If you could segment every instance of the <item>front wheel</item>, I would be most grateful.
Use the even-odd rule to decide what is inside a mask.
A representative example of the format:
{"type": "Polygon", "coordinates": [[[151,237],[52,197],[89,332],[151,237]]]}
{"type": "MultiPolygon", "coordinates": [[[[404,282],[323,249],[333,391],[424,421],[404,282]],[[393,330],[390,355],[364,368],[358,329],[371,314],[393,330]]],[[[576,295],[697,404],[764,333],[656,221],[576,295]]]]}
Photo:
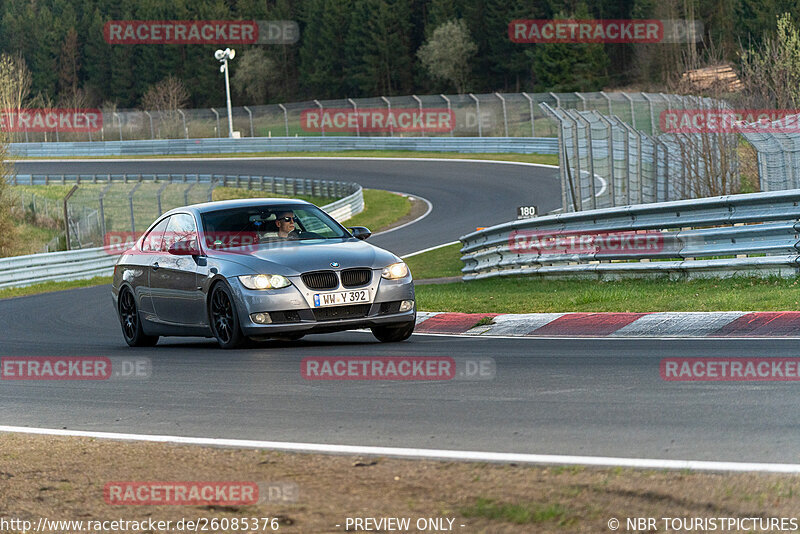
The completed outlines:
{"type": "Polygon", "coordinates": [[[146,335],[143,330],[134,295],[130,289],[123,288],[119,295],[118,313],[122,328],[124,338],[127,344],[132,347],[150,347],[157,344],[159,337],[146,335]]]}
{"type": "Polygon", "coordinates": [[[406,324],[402,324],[398,326],[390,326],[372,327],[371,330],[374,336],[381,342],[400,342],[409,338],[413,333],[415,326],[415,322],[411,322],[406,324]]]}
{"type": "Polygon", "coordinates": [[[217,340],[219,345],[223,349],[230,349],[239,348],[245,345],[248,339],[242,332],[232,296],[227,287],[222,283],[217,283],[212,290],[209,308],[210,321],[212,332],[217,340]]]}

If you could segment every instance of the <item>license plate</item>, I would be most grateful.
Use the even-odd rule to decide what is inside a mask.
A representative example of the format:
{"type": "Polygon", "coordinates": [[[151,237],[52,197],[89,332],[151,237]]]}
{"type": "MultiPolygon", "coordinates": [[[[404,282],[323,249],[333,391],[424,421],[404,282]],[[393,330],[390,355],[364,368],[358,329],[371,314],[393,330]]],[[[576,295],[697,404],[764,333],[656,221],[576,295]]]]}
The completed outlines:
{"type": "Polygon", "coordinates": [[[342,291],[332,292],[328,293],[314,294],[314,307],[335,306],[370,302],[370,297],[369,290],[342,291]]]}

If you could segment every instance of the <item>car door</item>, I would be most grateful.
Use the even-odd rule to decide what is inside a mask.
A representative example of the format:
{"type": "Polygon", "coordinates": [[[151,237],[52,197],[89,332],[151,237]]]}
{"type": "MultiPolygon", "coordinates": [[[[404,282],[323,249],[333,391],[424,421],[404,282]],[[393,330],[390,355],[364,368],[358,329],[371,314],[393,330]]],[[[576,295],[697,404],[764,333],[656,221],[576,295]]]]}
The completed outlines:
{"type": "Polygon", "coordinates": [[[162,243],[168,223],[169,216],[156,224],[145,236],[141,243],[140,248],[141,252],[134,255],[138,267],[142,273],[137,279],[134,285],[139,303],[140,311],[147,320],[152,320],[156,319],[152,298],[150,285],[152,277],[152,267],[154,263],[157,263],[161,254],[162,243]]]}
{"type": "Polygon", "coordinates": [[[193,216],[187,213],[180,213],[171,215],[161,247],[161,252],[151,266],[151,276],[150,281],[152,300],[159,321],[187,325],[197,325],[206,323],[205,302],[203,294],[197,283],[198,269],[197,258],[192,256],[174,255],[168,252],[170,246],[174,243],[198,238],[197,229],[193,216]]]}

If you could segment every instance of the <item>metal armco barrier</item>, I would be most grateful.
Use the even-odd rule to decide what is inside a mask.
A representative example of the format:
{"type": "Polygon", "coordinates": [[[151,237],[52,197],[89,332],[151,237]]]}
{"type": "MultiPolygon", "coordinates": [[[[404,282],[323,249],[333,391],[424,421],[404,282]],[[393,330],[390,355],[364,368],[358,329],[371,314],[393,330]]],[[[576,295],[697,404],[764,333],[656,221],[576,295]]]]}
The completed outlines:
{"type": "MultiPolygon", "coordinates": [[[[0,288],[20,287],[43,282],[76,280],[111,275],[118,256],[104,247],[38,254],[6,258],[0,258],[0,288]]],[[[347,196],[321,208],[341,223],[364,210],[363,191],[360,185],[352,183],[345,183],[356,190],[347,196]]]]}
{"type": "Polygon", "coordinates": [[[271,137],[234,139],[220,138],[145,140],[91,142],[10,143],[10,154],[21,157],[108,156],[143,155],[182,155],[216,153],[232,153],[306,151],[391,150],[478,153],[521,153],[558,154],[558,142],[556,138],[536,137],[437,137],[433,138],[413,137],[366,137],[330,136],[326,137],[271,137]]]}
{"type": "Polygon", "coordinates": [[[461,237],[464,281],[508,275],[532,275],[551,278],[572,278],[610,279],[628,277],[667,276],[671,278],[722,277],[740,274],[792,276],[800,274],[800,189],[785,191],[737,195],[610,208],[547,216],[505,223],[461,237]],[[548,251],[554,238],[575,240],[578,246],[569,252],[557,246],[548,251]],[[613,246],[599,246],[585,236],[613,237],[613,246]],[[642,246],[622,250],[623,246],[637,240],[642,246]]]}

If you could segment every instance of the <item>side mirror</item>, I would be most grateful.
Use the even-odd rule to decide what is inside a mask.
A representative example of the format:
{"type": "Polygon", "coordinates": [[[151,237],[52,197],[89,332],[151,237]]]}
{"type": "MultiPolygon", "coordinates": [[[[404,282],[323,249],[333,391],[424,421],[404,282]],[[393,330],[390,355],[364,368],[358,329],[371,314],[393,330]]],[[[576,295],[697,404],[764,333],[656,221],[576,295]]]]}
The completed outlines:
{"type": "Polygon", "coordinates": [[[200,252],[195,238],[190,240],[179,241],[171,245],[168,249],[168,253],[172,255],[183,256],[199,256],[200,252]]]}
{"type": "Polygon", "coordinates": [[[371,232],[368,228],[364,227],[356,226],[358,227],[352,227],[348,228],[354,237],[360,240],[365,240],[371,236],[371,232]]]}

